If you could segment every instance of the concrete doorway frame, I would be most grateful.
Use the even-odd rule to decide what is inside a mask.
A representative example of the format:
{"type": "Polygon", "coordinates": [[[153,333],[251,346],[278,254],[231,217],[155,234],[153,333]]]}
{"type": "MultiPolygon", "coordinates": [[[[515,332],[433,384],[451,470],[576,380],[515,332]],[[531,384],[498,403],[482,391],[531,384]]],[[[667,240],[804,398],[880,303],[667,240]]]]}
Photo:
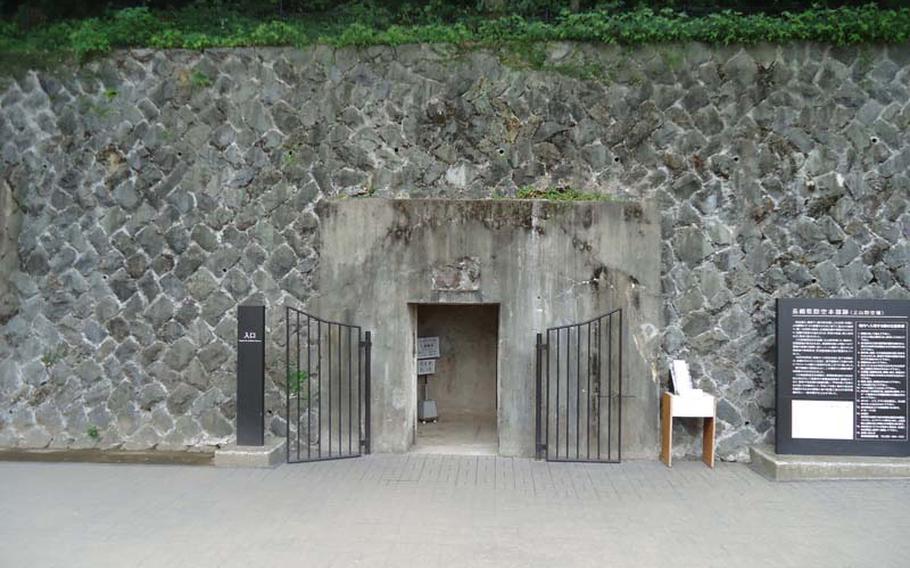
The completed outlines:
{"type": "MultiPolygon", "coordinates": [[[[437,307],[441,306],[462,307],[494,307],[496,311],[496,343],[495,388],[495,412],[496,448],[493,454],[482,453],[474,454],[469,453],[464,455],[502,455],[500,448],[500,427],[502,395],[500,391],[502,385],[500,379],[502,375],[502,304],[498,301],[478,301],[473,297],[460,301],[449,298],[445,301],[407,301],[407,306],[410,323],[410,334],[408,345],[411,351],[410,357],[413,361],[413,368],[416,369],[417,360],[418,315],[420,307],[437,307]]],[[[408,450],[409,454],[414,452],[418,441],[418,429],[419,425],[416,404],[412,410],[410,418],[412,426],[412,435],[408,450]]],[[[419,384],[415,381],[415,392],[419,399],[419,384]]],[[[445,455],[445,451],[440,451],[438,455],[445,455]]]]}

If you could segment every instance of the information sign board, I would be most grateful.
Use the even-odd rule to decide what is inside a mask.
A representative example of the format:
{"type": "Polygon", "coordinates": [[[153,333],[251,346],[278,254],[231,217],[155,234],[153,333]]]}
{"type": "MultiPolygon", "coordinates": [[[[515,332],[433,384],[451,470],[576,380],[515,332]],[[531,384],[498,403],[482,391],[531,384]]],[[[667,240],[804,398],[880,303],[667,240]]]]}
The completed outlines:
{"type": "Polygon", "coordinates": [[[417,340],[417,359],[432,358],[437,358],[440,356],[439,341],[439,337],[419,337],[417,340]]]}
{"type": "Polygon", "coordinates": [[[910,351],[910,301],[896,300],[782,299],[777,301],[777,402],[776,447],[778,453],[896,456],[910,456],[910,440],[908,436],[908,355],[910,351]]]}
{"type": "Polygon", "coordinates": [[[418,359],[418,375],[428,375],[436,373],[436,359],[418,359]]]}

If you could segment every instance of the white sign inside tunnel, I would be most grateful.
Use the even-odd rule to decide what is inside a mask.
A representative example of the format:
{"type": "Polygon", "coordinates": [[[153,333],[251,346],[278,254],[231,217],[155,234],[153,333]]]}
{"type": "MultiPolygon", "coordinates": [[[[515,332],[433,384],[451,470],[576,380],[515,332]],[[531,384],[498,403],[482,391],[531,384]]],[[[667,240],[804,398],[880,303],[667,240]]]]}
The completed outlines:
{"type": "Polygon", "coordinates": [[[422,337],[417,340],[417,359],[432,358],[437,358],[440,356],[439,343],[439,337],[422,337]]]}

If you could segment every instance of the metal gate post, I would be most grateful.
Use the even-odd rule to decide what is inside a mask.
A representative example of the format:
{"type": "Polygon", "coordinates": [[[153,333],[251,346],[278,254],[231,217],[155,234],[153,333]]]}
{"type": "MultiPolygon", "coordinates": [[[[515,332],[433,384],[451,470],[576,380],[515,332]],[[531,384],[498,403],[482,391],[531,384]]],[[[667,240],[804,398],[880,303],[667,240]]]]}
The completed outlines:
{"type": "Polygon", "coordinates": [[[364,402],[365,406],[364,423],[365,436],[364,441],[365,442],[363,450],[365,454],[371,453],[371,348],[372,344],[370,331],[366,331],[364,344],[365,348],[364,359],[365,364],[364,375],[364,402]]]}

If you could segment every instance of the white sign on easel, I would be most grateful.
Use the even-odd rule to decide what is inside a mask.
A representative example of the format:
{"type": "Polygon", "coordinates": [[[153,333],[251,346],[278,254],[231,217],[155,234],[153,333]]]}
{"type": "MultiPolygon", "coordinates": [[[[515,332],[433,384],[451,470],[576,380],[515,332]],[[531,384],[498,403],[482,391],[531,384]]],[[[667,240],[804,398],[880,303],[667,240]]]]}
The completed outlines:
{"type": "Polygon", "coordinates": [[[419,337],[417,340],[417,359],[433,358],[437,358],[440,356],[439,343],[439,337],[419,337]]]}
{"type": "Polygon", "coordinates": [[[418,359],[417,364],[418,371],[417,374],[420,375],[428,375],[436,373],[436,359],[418,359]]]}
{"type": "Polygon", "coordinates": [[[681,395],[685,395],[691,393],[694,389],[688,366],[684,360],[673,360],[671,364],[671,375],[674,389],[676,394],[681,395]]]}

